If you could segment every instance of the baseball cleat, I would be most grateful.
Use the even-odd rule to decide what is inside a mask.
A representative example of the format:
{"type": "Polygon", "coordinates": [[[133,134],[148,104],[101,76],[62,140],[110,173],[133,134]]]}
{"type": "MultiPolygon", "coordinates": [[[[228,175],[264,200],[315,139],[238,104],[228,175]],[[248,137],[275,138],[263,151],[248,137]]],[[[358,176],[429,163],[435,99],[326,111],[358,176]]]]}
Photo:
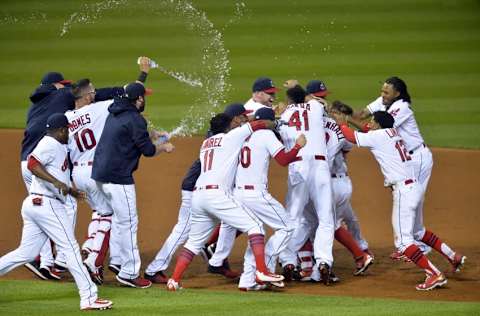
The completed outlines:
{"type": "Polygon", "coordinates": [[[330,268],[328,264],[323,262],[319,264],[319,268],[320,278],[321,282],[326,285],[329,285],[331,281],[330,276],[330,268]]]}
{"type": "Polygon", "coordinates": [[[99,268],[87,261],[84,261],[84,264],[93,282],[98,285],[102,285],[103,283],[103,274],[99,268]]]}
{"type": "Polygon", "coordinates": [[[60,274],[56,273],[54,270],[54,268],[50,267],[46,266],[48,267],[42,267],[39,269],[41,274],[47,278],[45,279],[54,280],[60,280],[61,278],[60,274]]]}
{"type": "Polygon", "coordinates": [[[267,289],[267,285],[265,284],[255,284],[255,285],[248,287],[239,287],[238,289],[241,291],[262,291],[267,289]]]}
{"type": "Polygon", "coordinates": [[[109,300],[99,299],[97,299],[92,303],[88,305],[84,306],[80,308],[82,311],[93,310],[102,310],[111,309],[113,304],[113,302],[109,300]]]}
{"type": "Polygon", "coordinates": [[[308,282],[312,280],[311,275],[312,277],[312,270],[310,269],[295,269],[293,272],[292,276],[294,280],[304,282],[308,282]]]}
{"type": "Polygon", "coordinates": [[[455,253],[454,259],[453,260],[449,260],[453,267],[452,272],[460,272],[464,265],[467,258],[466,256],[462,256],[461,254],[455,253]]]}
{"type": "Polygon", "coordinates": [[[389,256],[391,260],[396,261],[398,261],[402,260],[407,263],[411,262],[411,260],[401,252],[397,250],[396,250],[389,256]]]}
{"type": "Polygon", "coordinates": [[[235,279],[239,277],[240,273],[236,271],[230,269],[227,259],[225,259],[223,265],[224,266],[216,267],[209,264],[208,267],[207,271],[210,273],[215,274],[219,274],[224,276],[227,278],[231,279],[235,279]]]}
{"type": "Polygon", "coordinates": [[[149,288],[152,284],[153,283],[149,280],[143,279],[145,278],[138,277],[134,279],[128,279],[122,278],[117,275],[116,277],[117,281],[121,283],[123,285],[135,288],[149,288]]]}
{"type": "Polygon", "coordinates": [[[121,270],[121,266],[116,264],[110,264],[108,267],[108,269],[116,275],[118,275],[118,274],[121,270]]]}
{"type": "Polygon", "coordinates": [[[440,274],[437,275],[433,274],[429,274],[427,273],[425,281],[426,282],[416,285],[416,289],[420,291],[426,291],[431,290],[437,287],[441,287],[447,284],[447,280],[444,275],[440,273],[440,274]]]}
{"type": "Polygon", "coordinates": [[[170,278],[167,283],[166,287],[168,291],[178,291],[182,289],[182,288],[179,284],[179,283],[174,280],[175,279],[170,278]]]}
{"type": "Polygon", "coordinates": [[[66,266],[65,267],[56,263],[54,263],[53,270],[54,272],[55,270],[55,273],[59,274],[67,272],[68,270],[66,266]]]}
{"type": "Polygon", "coordinates": [[[280,282],[270,282],[271,285],[278,288],[283,288],[285,287],[285,283],[282,281],[278,281],[280,282]]]}
{"type": "Polygon", "coordinates": [[[268,272],[264,273],[257,270],[255,273],[257,283],[272,282],[277,282],[285,280],[283,275],[279,275],[272,273],[268,272]]]}
{"type": "Polygon", "coordinates": [[[291,282],[294,277],[295,271],[295,266],[292,264],[286,264],[283,268],[283,270],[282,275],[284,276],[284,280],[287,282],[291,282]]]}
{"type": "Polygon", "coordinates": [[[364,253],[370,255],[374,261],[375,257],[373,253],[374,252],[371,252],[368,248],[363,250],[364,253]]]}
{"type": "Polygon", "coordinates": [[[48,278],[42,274],[42,273],[40,270],[40,265],[39,261],[32,261],[30,262],[25,264],[24,266],[38,277],[43,280],[47,280],[48,278]]]}
{"type": "Polygon", "coordinates": [[[168,277],[162,272],[164,271],[159,271],[154,274],[155,275],[149,275],[151,274],[144,273],[144,278],[151,281],[152,283],[159,284],[167,284],[168,282],[168,277]]]}
{"type": "Polygon", "coordinates": [[[358,276],[364,273],[373,262],[373,257],[367,254],[364,254],[362,257],[357,260],[356,261],[356,270],[353,274],[356,276],[358,276]]]}

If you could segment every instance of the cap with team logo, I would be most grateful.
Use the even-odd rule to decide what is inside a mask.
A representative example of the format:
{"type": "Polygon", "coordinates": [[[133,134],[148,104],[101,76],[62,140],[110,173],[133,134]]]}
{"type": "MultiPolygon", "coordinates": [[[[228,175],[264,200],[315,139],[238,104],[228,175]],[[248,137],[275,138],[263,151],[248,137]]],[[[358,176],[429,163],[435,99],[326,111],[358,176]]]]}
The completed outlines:
{"type": "Polygon", "coordinates": [[[48,129],[55,129],[65,127],[69,127],[69,123],[67,118],[64,114],[60,113],[54,113],[48,117],[46,127],[48,129]]]}
{"type": "Polygon", "coordinates": [[[255,112],[254,116],[256,120],[275,120],[275,113],[273,109],[265,107],[259,109],[255,112]]]}
{"type": "Polygon", "coordinates": [[[150,95],[152,94],[152,90],[148,88],[145,88],[143,84],[136,82],[132,82],[134,83],[129,83],[125,88],[125,95],[128,99],[133,100],[134,100],[138,99],[138,97],[143,96],[150,95]]]}
{"type": "Polygon", "coordinates": [[[308,94],[312,94],[315,96],[319,97],[323,97],[329,94],[329,92],[327,89],[326,85],[320,80],[311,80],[307,85],[306,89],[306,93],[308,94]]]}
{"type": "Polygon", "coordinates": [[[223,113],[227,115],[232,118],[236,116],[242,115],[246,115],[252,112],[251,110],[246,110],[243,104],[239,103],[234,103],[229,105],[225,108],[223,113]]]}
{"type": "Polygon", "coordinates": [[[41,84],[46,85],[52,84],[55,83],[59,83],[65,85],[71,84],[73,82],[70,80],[66,80],[61,73],[57,72],[47,72],[49,73],[45,74],[41,81],[41,84]]]}
{"type": "Polygon", "coordinates": [[[274,86],[273,82],[270,78],[266,77],[259,77],[254,83],[252,89],[253,92],[257,92],[262,91],[269,94],[278,92],[280,90],[274,86]]]}

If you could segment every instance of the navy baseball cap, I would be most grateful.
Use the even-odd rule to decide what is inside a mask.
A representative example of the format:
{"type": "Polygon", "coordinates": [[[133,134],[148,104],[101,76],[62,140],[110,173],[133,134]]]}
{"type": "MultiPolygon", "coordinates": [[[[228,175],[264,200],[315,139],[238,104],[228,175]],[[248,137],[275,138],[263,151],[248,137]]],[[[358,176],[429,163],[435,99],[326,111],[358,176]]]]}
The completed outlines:
{"type": "Polygon", "coordinates": [[[134,82],[133,83],[129,83],[125,88],[125,96],[129,99],[134,100],[138,99],[138,97],[152,94],[152,90],[147,88],[147,90],[142,83],[134,82]]]}
{"type": "Polygon", "coordinates": [[[274,86],[273,82],[270,78],[266,77],[259,77],[254,83],[252,89],[253,92],[257,92],[262,91],[269,94],[278,92],[280,90],[274,86]]]}
{"type": "Polygon", "coordinates": [[[55,129],[65,127],[69,127],[70,124],[69,123],[67,118],[64,114],[60,113],[54,113],[48,117],[46,127],[48,129],[55,129]]]}
{"type": "Polygon", "coordinates": [[[66,80],[61,73],[57,72],[47,72],[49,73],[45,74],[41,81],[41,84],[46,85],[56,83],[60,83],[65,85],[70,84],[73,82],[70,80],[66,80]]]}
{"type": "Polygon", "coordinates": [[[318,80],[311,80],[307,85],[306,90],[307,96],[308,94],[312,94],[315,96],[319,97],[323,97],[329,94],[329,92],[327,89],[326,85],[322,81],[318,80]]]}
{"type": "Polygon", "coordinates": [[[246,110],[243,104],[239,103],[234,103],[229,105],[225,108],[223,113],[227,115],[232,118],[236,116],[242,115],[246,115],[252,112],[251,110],[246,110]]]}
{"type": "Polygon", "coordinates": [[[255,112],[254,116],[256,120],[275,120],[275,113],[273,109],[265,107],[262,107],[255,112]]]}

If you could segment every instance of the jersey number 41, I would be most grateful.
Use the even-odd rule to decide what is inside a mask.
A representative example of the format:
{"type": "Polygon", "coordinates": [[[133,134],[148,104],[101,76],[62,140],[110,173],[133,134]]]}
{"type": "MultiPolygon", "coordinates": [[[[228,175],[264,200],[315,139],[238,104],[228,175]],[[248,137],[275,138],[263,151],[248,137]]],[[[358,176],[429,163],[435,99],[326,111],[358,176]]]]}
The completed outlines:
{"type": "Polygon", "coordinates": [[[302,130],[302,126],[304,127],[303,130],[308,132],[309,128],[308,112],[307,110],[303,110],[301,116],[299,110],[296,110],[291,116],[288,122],[288,126],[291,127],[295,127],[297,131],[298,131],[302,130]],[[303,125],[302,122],[301,117],[303,120],[303,125]]]}

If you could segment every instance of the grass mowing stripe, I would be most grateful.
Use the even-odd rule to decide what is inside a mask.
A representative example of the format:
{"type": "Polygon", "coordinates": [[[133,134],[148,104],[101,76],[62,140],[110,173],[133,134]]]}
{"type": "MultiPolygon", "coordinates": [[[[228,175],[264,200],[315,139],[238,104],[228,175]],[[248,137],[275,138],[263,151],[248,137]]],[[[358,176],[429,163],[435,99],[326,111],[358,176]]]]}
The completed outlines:
{"type": "MultiPolygon", "coordinates": [[[[320,313],[328,315],[416,315],[427,312],[433,315],[473,315],[480,310],[480,303],[416,301],[408,301],[388,299],[314,296],[280,293],[261,293],[219,292],[215,291],[187,289],[176,293],[167,292],[162,288],[156,287],[144,290],[139,290],[114,286],[101,286],[100,290],[101,296],[111,298],[114,302],[114,309],[108,314],[121,315],[148,315],[152,314],[173,315],[285,315],[316,315],[320,313]]],[[[36,281],[22,281],[0,280],[0,313],[7,315],[31,314],[38,315],[64,315],[77,314],[79,301],[74,284],[36,281]]]]}

